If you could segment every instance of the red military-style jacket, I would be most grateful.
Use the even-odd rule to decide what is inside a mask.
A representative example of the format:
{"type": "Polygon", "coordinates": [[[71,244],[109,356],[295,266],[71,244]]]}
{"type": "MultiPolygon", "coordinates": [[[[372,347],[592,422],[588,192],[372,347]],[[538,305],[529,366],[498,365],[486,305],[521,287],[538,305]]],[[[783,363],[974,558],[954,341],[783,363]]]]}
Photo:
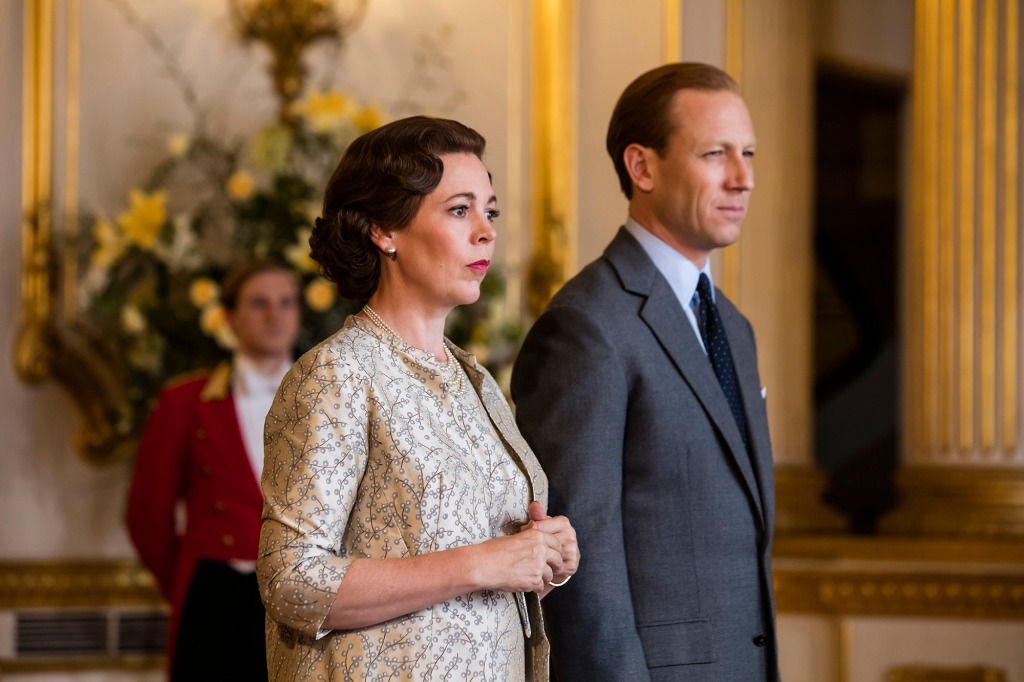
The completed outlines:
{"type": "Polygon", "coordinates": [[[246,452],[231,391],[232,366],[225,362],[213,371],[190,375],[168,385],[161,393],[140,440],[127,509],[127,528],[142,561],[151,572],[172,609],[167,660],[172,661],[181,610],[197,563],[202,559],[255,561],[257,555],[263,503],[262,492],[246,452]],[[186,520],[184,529],[177,528],[176,509],[180,500],[185,504],[186,520]]]}

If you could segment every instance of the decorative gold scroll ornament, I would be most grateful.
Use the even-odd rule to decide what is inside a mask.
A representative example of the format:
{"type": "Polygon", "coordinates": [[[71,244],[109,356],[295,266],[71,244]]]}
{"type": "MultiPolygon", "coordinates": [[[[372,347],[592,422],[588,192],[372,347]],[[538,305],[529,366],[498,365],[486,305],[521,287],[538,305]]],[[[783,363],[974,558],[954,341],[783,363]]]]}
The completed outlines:
{"type": "Polygon", "coordinates": [[[242,38],[247,42],[254,41],[264,44],[270,51],[273,59],[269,69],[279,103],[279,121],[288,122],[290,106],[302,92],[307,70],[302,61],[302,55],[314,43],[324,40],[331,40],[342,43],[361,21],[365,13],[367,0],[230,0],[232,14],[242,38]]]}

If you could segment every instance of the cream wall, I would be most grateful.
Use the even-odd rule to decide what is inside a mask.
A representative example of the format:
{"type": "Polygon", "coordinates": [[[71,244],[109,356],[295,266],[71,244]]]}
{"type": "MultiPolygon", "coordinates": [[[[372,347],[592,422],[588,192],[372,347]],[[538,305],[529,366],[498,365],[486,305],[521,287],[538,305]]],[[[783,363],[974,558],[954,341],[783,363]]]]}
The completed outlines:
{"type": "Polygon", "coordinates": [[[612,163],[605,146],[607,126],[616,101],[624,88],[640,74],[665,62],[662,40],[662,0],[635,0],[627,3],[578,3],[579,34],[578,175],[578,235],[572,274],[599,256],[627,217],[627,202],[619,187],[612,163]]]}
{"type": "Polygon", "coordinates": [[[75,458],[71,445],[78,418],[68,398],[52,383],[26,387],[15,375],[11,358],[20,310],[21,196],[21,132],[20,119],[22,2],[0,2],[0,93],[0,151],[0,287],[0,319],[4,320],[2,335],[5,361],[0,363],[0,433],[4,433],[0,457],[0,546],[0,559],[21,558],[128,556],[130,552],[119,522],[127,467],[94,468],[75,458]]]}

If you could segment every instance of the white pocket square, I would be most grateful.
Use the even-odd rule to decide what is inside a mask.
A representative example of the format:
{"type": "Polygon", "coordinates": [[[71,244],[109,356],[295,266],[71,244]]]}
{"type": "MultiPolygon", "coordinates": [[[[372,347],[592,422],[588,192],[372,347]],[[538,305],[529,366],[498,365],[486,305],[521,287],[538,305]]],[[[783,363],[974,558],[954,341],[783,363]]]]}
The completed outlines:
{"type": "Polygon", "coordinates": [[[766,399],[767,388],[766,386],[761,388],[761,395],[762,399],[766,399]]]}

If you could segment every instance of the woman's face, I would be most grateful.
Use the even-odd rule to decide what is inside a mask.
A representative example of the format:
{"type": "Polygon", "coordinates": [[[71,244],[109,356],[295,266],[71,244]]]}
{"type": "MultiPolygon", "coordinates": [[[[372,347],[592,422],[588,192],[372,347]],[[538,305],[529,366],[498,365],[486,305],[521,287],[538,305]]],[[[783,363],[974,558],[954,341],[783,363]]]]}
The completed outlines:
{"type": "Polygon", "coordinates": [[[492,223],[497,216],[496,201],[487,170],[481,160],[471,153],[442,155],[444,171],[440,182],[433,192],[424,198],[414,218],[404,229],[381,233],[376,241],[384,251],[393,246],[396,250],[395,260],[384,260],[379,293],[388,295],[395,294],[408,301],[416,301],[422,309],[446,314],[452,307],[475,302],[480,296],[480,286],[492,258],[496,233],[492,223]]]}

